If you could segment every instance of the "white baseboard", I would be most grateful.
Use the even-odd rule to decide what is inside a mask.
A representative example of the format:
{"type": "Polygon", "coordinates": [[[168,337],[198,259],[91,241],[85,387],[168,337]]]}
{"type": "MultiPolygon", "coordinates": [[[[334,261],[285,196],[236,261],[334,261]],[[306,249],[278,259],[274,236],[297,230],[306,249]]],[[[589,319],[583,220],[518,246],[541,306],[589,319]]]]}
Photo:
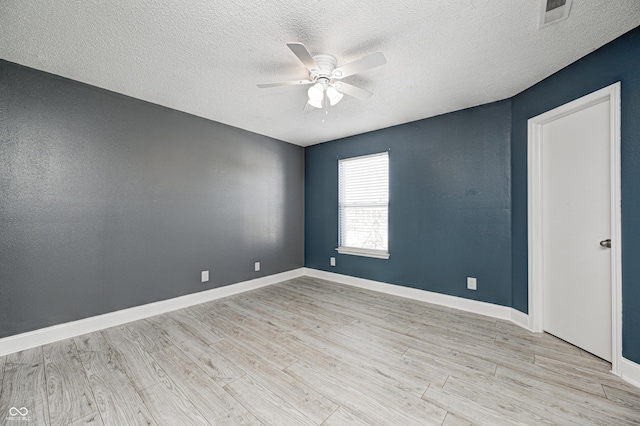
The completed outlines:
{"type": "Polygon", "coordinates": [[[511,309],[511,316],[510,320],[514,323],[525,329],[529,329],[529,316],[526,314],[520,311],[513,308],[509,308],[511,309]]]}
{"type": "MultiPolygon", "coordinates": [[[[508,307],[437,293],[308,268],[297,269],[252,280],[148,304],[125,309],[84,319],[44,328],[0,339],[0,356],[92,332],[161,314],[256,289],[303,276],[322,279],[384,293],[448,307],[510,321],[528,330],[528,315],[508,307]]],[[[621,363],[621,377],[632,385],[640,387],[640,365],[624,358],[621,363]]]]}
{"type": "MultiPolygon", "coordinates": [[[[510,321],[528,330],[528,315],[508,307],[396,285],[307,268],[297,269],[252,280],[148,304],[125,309],[80,320],[57,325],[0,339],[0,356],[92,332],[184,308],[256,289],[303,276],[322,279],[384,293],[448,307],[510,321]]],[[[624,358],[621,364],[621,377],[632,385],[640,387],[640,365],[624,358]]]]}
{"type": "Polygon", "coordinates": [[[304,275],[311,277],[322,279],[384,293],[453,308],[468,312],[484,315],[499,319],[511,321],[516,324],[524,328],[528,329],[528,315],[509,307],[438,293],[365,279],[339,274],[308,268],[304,268],[304,275]]]}
{"type": "Polygon", "coordinates": [[[204,291],[185,295],[170,299],[151,303],[83,319],[40,329],[0,339],[0,356],[92,332],[161,314],[244,292],[302,276],[304,268],[297,269],[204,291]]]}
{"type": "Polygon", "coordinates": [[[624,380],[637,387],[640,388],[640,364],[638,364],[625,358],[622,358],[621,365],[621,376],[624,380]]]}

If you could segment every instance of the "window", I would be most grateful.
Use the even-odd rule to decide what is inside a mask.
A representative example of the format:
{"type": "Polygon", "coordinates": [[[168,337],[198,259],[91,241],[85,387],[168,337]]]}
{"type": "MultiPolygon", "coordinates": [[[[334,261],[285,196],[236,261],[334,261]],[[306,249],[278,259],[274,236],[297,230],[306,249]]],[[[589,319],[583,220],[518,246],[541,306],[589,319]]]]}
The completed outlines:
{"type": "Polygon", "coordinates": [[[389,201],[388,178],[388,152],[339,160],[339,246],[336,250],[340,253],[388,259],[389,255],[388,250],[388,207],[389,201]]]}

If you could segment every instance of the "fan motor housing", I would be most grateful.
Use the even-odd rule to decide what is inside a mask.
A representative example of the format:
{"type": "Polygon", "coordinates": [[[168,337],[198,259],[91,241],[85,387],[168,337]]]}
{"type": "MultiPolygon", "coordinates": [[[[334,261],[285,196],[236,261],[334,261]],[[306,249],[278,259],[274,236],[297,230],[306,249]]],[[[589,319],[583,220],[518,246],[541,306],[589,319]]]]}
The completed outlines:
{"type": "MultiPolygon", "coordinates": [[[[335,57],[331,55],[323,54],[319,54],[312,57],[320,69],[317,72],[316,78],[324,77],[329,79],[337,65],[337,61],[335,57]]],[[[313,71],[317,70],[311,70],[313,75],[313,71]]]]}

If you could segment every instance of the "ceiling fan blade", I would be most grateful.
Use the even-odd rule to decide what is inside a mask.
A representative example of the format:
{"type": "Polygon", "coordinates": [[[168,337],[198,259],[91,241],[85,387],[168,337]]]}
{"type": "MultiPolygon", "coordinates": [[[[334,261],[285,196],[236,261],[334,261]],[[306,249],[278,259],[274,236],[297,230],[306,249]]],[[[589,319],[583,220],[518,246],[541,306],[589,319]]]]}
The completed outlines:
{"type": "Polygon", "coordinates": [[[290,49],[298,58],[305,66],[309,71],[314,70],[319,70],[319,67],[309,52],[306,48],[302,43],[287,43],[287,45],[290,49]]]}
{"type": "Polygon", "coordinates": [[[355,86],[342,82],[335,84],[336,89],[341,92],[348,95],[362,100],[366,100],[370,98],[373,94],[373,93],[367,90],[359,88],[355,86]]]}
{"type": "Polygon", "coordinates": [[[258,88],[266,88],[282,86],[299,85],[311,84],[315,82],[311,80],[306,79],[308,80],[298,80],[281,82],[271,83],[261,84],[257,84],[258,88]]]}
{"type": "Polygon", "coordinates": [[[334,70],[332,74],[333,78],[340,79],[377,67],[384,65],[387,62],[385,56],[381,52],[377,52],[346,64],[334,70]]]}

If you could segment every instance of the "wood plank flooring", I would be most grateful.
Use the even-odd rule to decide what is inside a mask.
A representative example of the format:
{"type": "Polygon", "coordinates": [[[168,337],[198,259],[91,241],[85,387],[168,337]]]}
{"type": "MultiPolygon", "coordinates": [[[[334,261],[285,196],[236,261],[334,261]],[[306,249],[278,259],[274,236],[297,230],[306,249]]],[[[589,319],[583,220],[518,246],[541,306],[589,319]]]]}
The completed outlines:
{"type": "Polygon", "coordinates": [[[640,390],[609,373],[609,364],[548,334],[532,334],[514,324],[456,310],[305,277],[143,320],[0,357],[0,424],[79,425],[473,425],[553,424],[562,425],[640,425],[640,390]],[[24,418],[16,409],[28,409],[24,418]]]}

